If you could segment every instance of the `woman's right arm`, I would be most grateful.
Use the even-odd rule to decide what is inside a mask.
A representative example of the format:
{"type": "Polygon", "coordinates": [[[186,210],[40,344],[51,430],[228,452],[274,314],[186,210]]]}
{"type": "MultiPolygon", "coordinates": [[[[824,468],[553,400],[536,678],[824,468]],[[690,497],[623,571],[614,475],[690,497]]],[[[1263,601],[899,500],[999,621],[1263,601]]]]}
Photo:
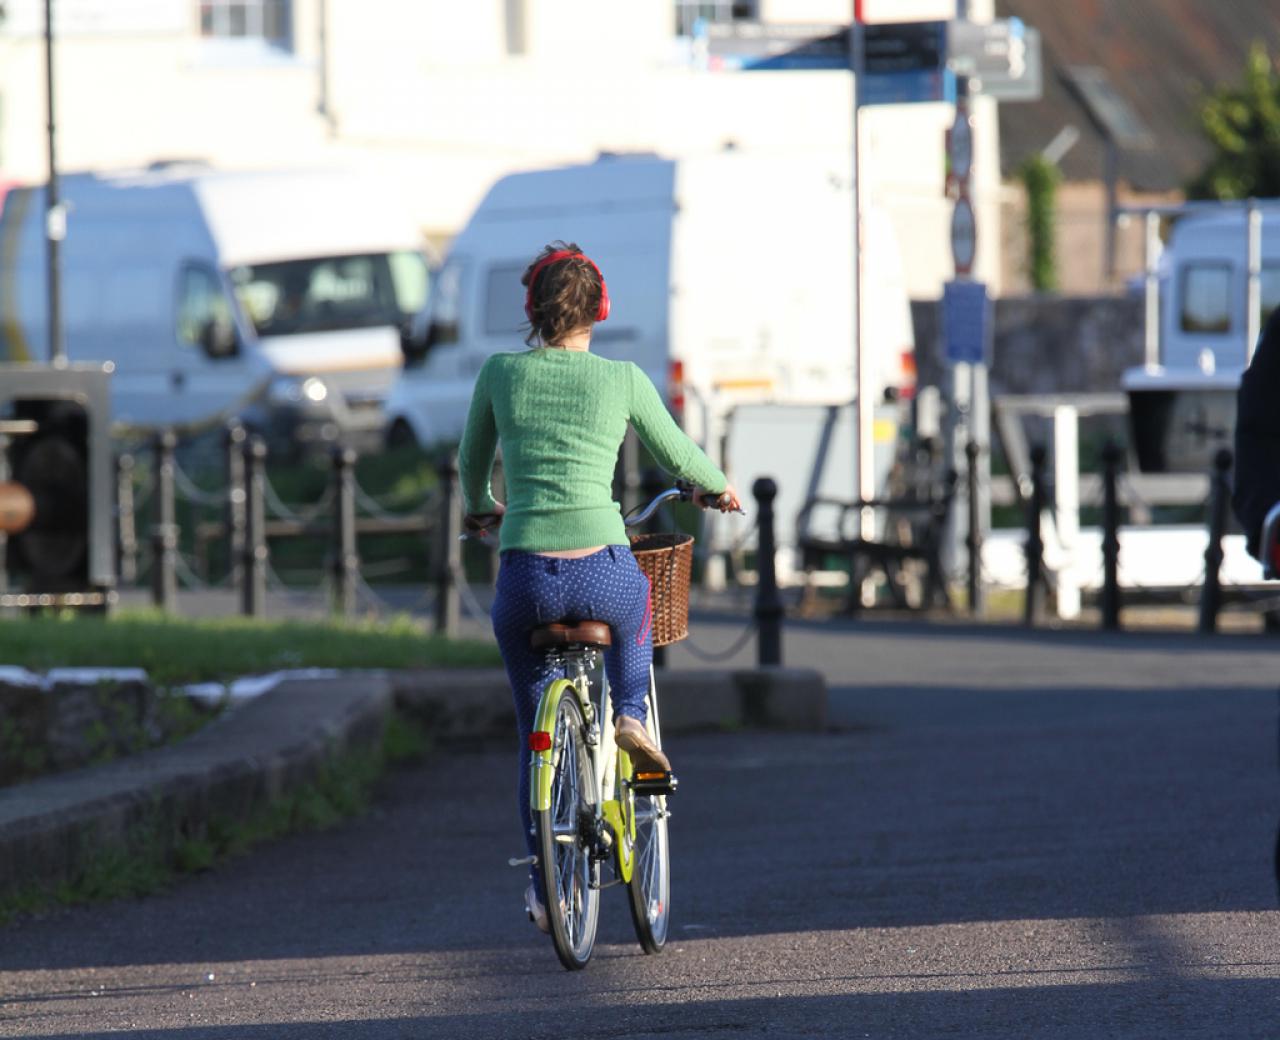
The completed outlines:
{"type": "Polygon", "coordinates": [[[477,377],[459,449],[459,481],[466,514],[490,514],[496,512],[496,503],[492,496],[490,479],[497,446],[497,433],[493,410],[490,383],[493,358],[489,358],[482,367],[477,377]]]}
{"type": "Polygon", "coordinates": [[[729,487],[727,479],[701,449],[677,424],[667,409],[652,382],[639,367],[633,363],[628,366],[630,382],[630,419],[642,441],[660,464],[672,473],[718,496],[729,487]]]}

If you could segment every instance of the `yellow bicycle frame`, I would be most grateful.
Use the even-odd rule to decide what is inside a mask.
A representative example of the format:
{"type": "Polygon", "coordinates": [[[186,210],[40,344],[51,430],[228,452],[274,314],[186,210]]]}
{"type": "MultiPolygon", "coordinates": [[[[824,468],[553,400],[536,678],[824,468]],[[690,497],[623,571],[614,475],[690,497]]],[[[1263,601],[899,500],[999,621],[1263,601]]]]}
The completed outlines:
{"type": "MultiPolygon", "coordinates": [[[[616,749],[615,793],[622,796],[604,800],[601,807],[602,816],[613,834],[619,878],[625,883],[630,881],[633,869],[635,838],[634,799],[629,787],[632,770],[630,759],[626,752],[616,749]]],[[[534,813],[550,811],[551,805],[551,789],[558,762],[555,757],[558,752],[553,740],[552,746],[546,750],[532,752],[530,766],[530,792],[531,808],[534,813]]],[[[550,683],[543,692],[535,718],[534,731],[550,733],[554,738],[557,709],[564,691],[571,688],[576,696],[581,696],[571,680],[561,678],[550,683]]]]}

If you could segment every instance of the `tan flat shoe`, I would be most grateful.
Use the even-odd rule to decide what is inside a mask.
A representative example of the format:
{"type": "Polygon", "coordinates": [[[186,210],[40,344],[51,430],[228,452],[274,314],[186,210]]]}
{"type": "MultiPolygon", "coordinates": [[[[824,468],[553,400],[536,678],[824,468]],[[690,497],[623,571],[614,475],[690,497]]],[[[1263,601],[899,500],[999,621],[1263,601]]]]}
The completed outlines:
{"type": "Polygon", "coordinates": [[[615,725],[615,741],[618,747],[628,752],[631,757],[635,773],[655,772],[671,773],[671,763],[653,741],[642,723],[629,716],[618,716],[615,725]]]}

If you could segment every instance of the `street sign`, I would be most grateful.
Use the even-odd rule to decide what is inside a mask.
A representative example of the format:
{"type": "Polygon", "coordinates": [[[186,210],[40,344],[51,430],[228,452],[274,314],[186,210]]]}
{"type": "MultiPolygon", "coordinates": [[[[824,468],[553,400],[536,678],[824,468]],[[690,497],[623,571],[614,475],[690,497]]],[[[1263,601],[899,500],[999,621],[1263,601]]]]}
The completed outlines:
{"type": "Polygon", "coordinates": [[[857,86],[858,105],[870,105],[953,101],[955,97],[955,81],[946,64],[946,21],[869,24],[862,27],[863,53],[863,79],[857,86]]]}
{"type": "Polygon", "coordinates": [[[1037,101],[1042,95],[1042,66],[1040,33],[1015,17],[986,23],[955,21],[949,23],[947,34],[947,66],[955,74],[969,77],[970,91],[1005,101],[1037,101]]]}
{"type": "MultiPolygon", "coordinates": [[[[955,100],[954,77],[946,67],[946,21],[868,24],[861,27],[865,67],[856,91],[859,106],[955,100]]],[[[779,24],[737,21],[701,25],[699,30],[705,42],[708,68],[713,70],[780,71],[849,70],[856,67],[850,49],[850,26],[827,23],[809,24],[779,24]]]]}
{"type": "Polygon", "coordinates": [[[950,232],[950,242],[955,272],[959,275],[966,275],[971,271],[976,252],[976,222],[973,207],[967,195],[962,194],[956,201],[953,211],[950,232]]]}
{"type": "Polygon", "coordinates": [[[989,364],[989,348],[992,330],[992,308],[985,283],[965,280],[945,282],[943,296],[943,328],[946,360],[951,363],[989,364]]]}
{"type": "Polygon", "coordinates": [[[965,105],[957,104],[954,120],[948,132],[947,143],[951,178],[960,183],[968,181],[972,168],[973,146],[973,134],[971,117],[965,105]]]}
{"type": "Polygon", "coordinates": [[[736,69],[754,71],[777,70],[847,70],[851,68],[848,26],[836,24],[769,24],[758,22],[736,21],[729,23],[704,23],[709,68],[716,69],[736,69]]]}

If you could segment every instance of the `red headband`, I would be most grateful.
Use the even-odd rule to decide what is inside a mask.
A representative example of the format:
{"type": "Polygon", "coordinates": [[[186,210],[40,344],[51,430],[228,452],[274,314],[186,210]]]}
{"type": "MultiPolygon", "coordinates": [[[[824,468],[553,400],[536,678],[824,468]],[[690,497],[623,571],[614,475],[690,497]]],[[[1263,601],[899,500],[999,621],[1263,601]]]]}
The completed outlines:
{"type": "Polygon", "coordinates": [[[558,250],[537,261],[530,272],[527,285],[525,305],[525,312],[529,321],[533,322],[533,292],[539,274],[549,265],[564,259],[575,257],[583,259],[595,270],[600,282],[601,296],[595,320],[600,323],[608,318],[610,310],[610,300],[604,278],[597,265],[582,253],[569,250],[558,250]]]}

